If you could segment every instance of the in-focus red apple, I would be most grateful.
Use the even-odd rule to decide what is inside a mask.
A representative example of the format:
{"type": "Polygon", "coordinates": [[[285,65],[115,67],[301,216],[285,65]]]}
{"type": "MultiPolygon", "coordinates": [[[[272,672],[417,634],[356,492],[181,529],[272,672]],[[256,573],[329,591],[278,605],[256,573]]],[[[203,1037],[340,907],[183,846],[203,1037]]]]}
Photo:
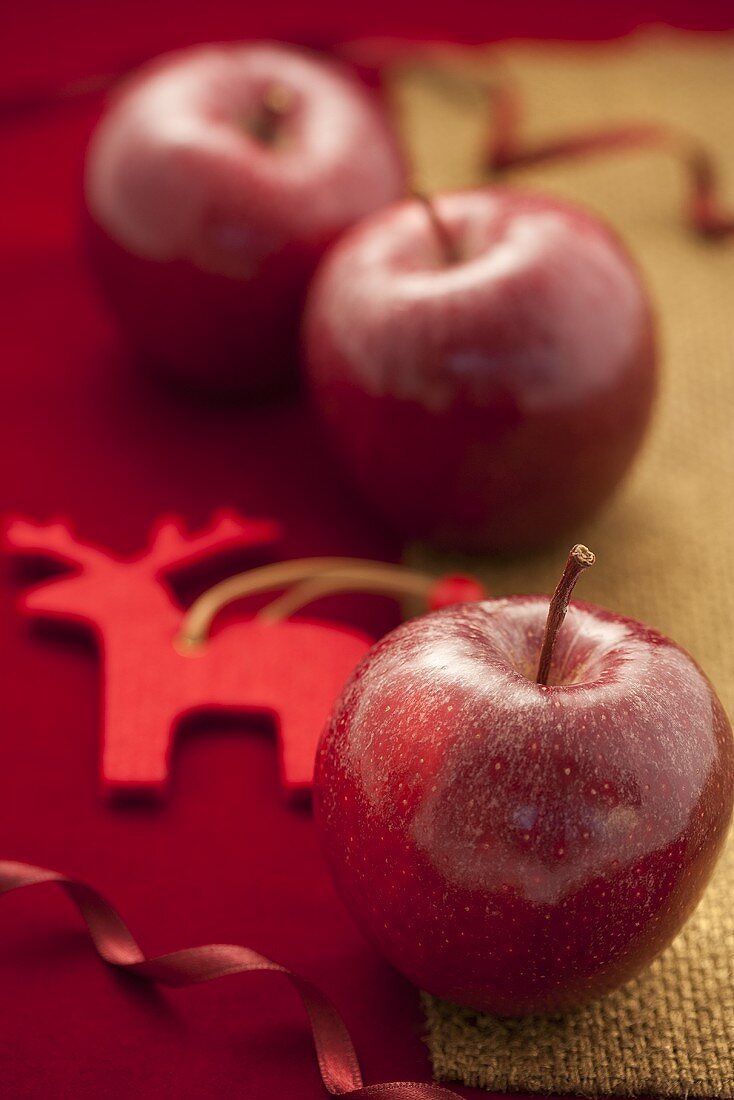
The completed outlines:
{"type": "Polygon", "coordinates": [[[304,353],[314,399],[340,458],[366,497],[404,534],[470,548],[513,550],[555,539],[595,511],[621,480],[643,438],[654,398],[656,371],[651,307],[635,266],[612,232],[590,213],[551,198],[507,189],[486,189],[443,194],[427,205],[411,199],[373,214],[342,237],[322,263],[308,296],[304,353]]]}
{"type": "Polygon", "coordinates": [[[167,55],[144,67],[123,85],[92,137],[85,166],[89,253],[101,288],[129,338],[148,361],[172,374],[211,386],[245,390],[273,388],[294,370],[299,313],[306,284],[321,253],[347,225],[405,192],[405,175],[396,143],[378,103],[360,81],[339,65],[303,50],[269,43],[200,46],[167,55]]]}
{"type": "Polygon", "coordinates": [[[356,921],[395,966],[424,990],[475,1008],[504,1016],[565,1010],[611,990],[637,974],[671,941],[699,900],[727,833],[734,794],[734,748],[730,724],[705,674],[680,647],[651,628],[593,605],[574,602],[559,630],[576,571],[591,559],[575,547],[553,601],[534,595],[458,605],[408,621],[376,644],[356,670],[336,706],[318,753],[315,784],[315,815],[335,882],[356,921]]]}

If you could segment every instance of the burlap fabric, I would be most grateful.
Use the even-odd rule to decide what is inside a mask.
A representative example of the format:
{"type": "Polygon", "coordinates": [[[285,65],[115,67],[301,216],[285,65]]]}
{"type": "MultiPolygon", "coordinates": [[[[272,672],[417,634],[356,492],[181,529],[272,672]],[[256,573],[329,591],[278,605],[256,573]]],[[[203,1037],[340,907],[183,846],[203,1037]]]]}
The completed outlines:
{"type": "MultiPolygon", "coordinates": [[[[644,453],[626,486],[598,519],[572,535],[593,548],[599,561],[581,581],[582,597],[647,621],[678,640],[698,659],[716,685],[731,715],[734,709],[734,243],[714,245],[695,240],[680,223],[684,188],[681,166],[664,152],[634,151],[514,172],[512,181],[580,201],[606,216],[622,233],[645,272],[659,312],[663,382],[655,425],[644,453]]],[[[425,997],[429,1045],[437,1078],[502,1090],[596,1094],[734,1097],[734,846],[732,842],[697,913],[672,947],[638,980],[608,998],[562,1019],[495,1020],[425,997]]],[[[660,31],[612,45],[515,45],[483,54],[487,72],[500,61],[517,82],[526,106],[527,139],[549,138],[570,129],[629,120],[663,120],[692,132],[716,152],[726,193],[734,206],[734,38],[696,38],[660,31]]],[[[480,97],[414,73],[403,73],[394,91],[423,185],[430,189],[474,183],[485,108],[480,97]]],[[[451,558],[451,563],[480,571],[494,594],[552,590],[564,558],[565,546],[531,559],[503,563],[451,558]]],[[[412,562],[444,567],[448,558],[415,551],[412,562]]]]}

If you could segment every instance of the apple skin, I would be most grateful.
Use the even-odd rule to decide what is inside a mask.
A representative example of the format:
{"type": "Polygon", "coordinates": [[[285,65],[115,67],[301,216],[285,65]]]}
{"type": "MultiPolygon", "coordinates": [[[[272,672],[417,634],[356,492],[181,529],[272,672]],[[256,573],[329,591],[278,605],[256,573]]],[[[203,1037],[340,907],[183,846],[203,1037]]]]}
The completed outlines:
{"type": "Polygon", "coordinates": [[[530,595],[457,606],[408,621],[377,643],[358,667],[337,704],[318,751],[314,792],[316,821],[335,883],[356,921],[392,964],[423,990],[481,1011],[510,1016],[563,1011],[606,993],[638,974],[673,938],[698,903],[726,837],[734,794],[734,746],[729,721],[705,675],[681,648],[649,627],[591,605],[573,602],[555,644],[549,687],[534,682],[549,599],[530,595]]]}
{"type": "Polygon", "coordinates": [[[553,541],[591,515],[617,486],[638,450],[648,424],[656,386],[656,362],[652,312],[638,272],[620,243],[598,219],[577,207],[543,196],[500,187],[443,194],[434,200],[435,210],[460,255],[458,262],[446,263],[424,206],[410,199],[374,214],[346,233],[322,262],[308,296],[304,328],[306,369],[313,397],[336,452],[366,498],[404,535],[470,549],[513,551],[553,541]]]}
{"type": "Polygon", "coordinates": [[[326,247],[349,224],[405,192],[405,172],[396,142],[377,100],[348,69],[301,49],[265,43],[198,46],[167,55],[142,68],[120,89],[92,136],[85,168],[85,240],[92,269],[105,297],[140,356],[166,373],[216,389],[250,391],[275,388],[296,371],[299,316],[307,282],[326,247]],[[277,125],[277,140],[268,144],[250,132],[267,96],[274,89],[290,98],[277,125]]]}

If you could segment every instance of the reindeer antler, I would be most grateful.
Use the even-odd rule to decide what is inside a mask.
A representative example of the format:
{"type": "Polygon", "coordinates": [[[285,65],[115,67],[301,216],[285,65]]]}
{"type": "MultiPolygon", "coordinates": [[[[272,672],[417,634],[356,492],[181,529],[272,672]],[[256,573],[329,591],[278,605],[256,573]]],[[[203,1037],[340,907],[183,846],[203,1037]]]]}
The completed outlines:
{"type": "Polygon", "coordinates": [[[277,522],[263,519],[244,519],[232,510],[223,509],[215,513],[210,525],[194,535],[187,535],[179,518],[167,517],[159,521],[152,533],[150,545],[145,557],[159,573],[191,564],[216,552],[220,552],[230,548],[267,545],[281,536],[281,528],[277,522]]]}
{"type": "Polygon", "coordinates": [[[6,524],[5,537],[7,544],[12,548],[26,554],[36,553],[65,564],[73,564],[88,566],[99,563],[106,556],[103,552],[79,540],[73,533],[69,524],[64,521],[56,521],[41,525],[19,517],[11,517],[6,524]]]}

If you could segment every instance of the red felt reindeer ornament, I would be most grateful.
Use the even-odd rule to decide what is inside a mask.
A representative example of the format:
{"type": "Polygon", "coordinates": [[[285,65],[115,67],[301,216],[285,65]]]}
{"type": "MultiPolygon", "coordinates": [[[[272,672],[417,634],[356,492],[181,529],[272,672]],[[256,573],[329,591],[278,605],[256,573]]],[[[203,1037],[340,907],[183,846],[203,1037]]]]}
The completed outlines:
{"type": "Polygon", "coordinates": [[[291,796],[310,788],[317,741],[331,707],[344,682],[373,641],[363,633],[332,622],[293,620],[289,616],[315,598],[344,589],[419,597],[432,607],[482,596],[481,587],[468,578],[437,579],[394,565],[339,558],[319,558],[277,563],[230,578],[203,595],[186,613],[178,604],[167,582],[173,572],[226,550],[261,547],[278,537],[279,527],[269,520],[243,519],[232,513],[220,513],[209,527],[194,536],[185,535],[180,521],[168,518],[156,525],[146,551],[126,560],[78,540],[64,523],[38,525],[20,518],[9,522],[6,540],[15,552],[38,555],[76,570],[40,584],[25,596],[22,606],[29,615],[81,624],[93,632],[102,658],[103,690],[101,781],[106,792],[160,794],[166,787],[175,732],[182,719],[199,711],[268,715],[277,731],[282,786],[291,796]],[[222,606],[235,598],[286,589],[285,593],[267,606],[209,636],[210,625],[222,606]]]}

